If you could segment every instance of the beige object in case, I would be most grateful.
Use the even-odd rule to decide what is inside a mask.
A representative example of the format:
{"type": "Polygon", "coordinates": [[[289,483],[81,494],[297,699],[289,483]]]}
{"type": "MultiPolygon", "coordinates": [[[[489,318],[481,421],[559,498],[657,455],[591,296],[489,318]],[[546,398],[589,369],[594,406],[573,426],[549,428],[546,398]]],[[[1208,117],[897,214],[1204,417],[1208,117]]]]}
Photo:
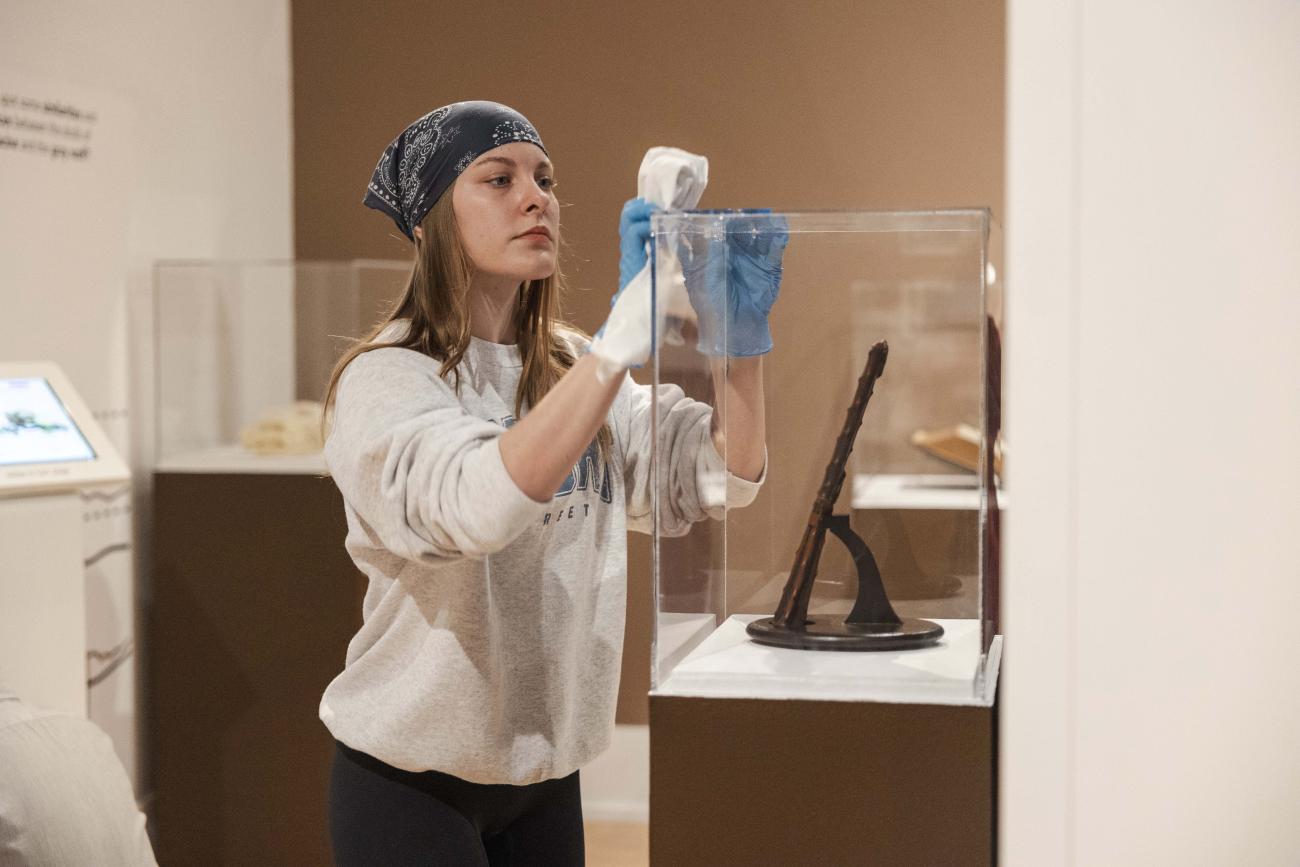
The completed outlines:
{"type": "MultiPolygon", "coordinates": [[[[928,431],[918,430],[912,434],[911,443],[933,456],[976,473],[979,467],[980,435],[978,429],[968,424],[960,423],[951,427],[928,431]]],[[[1000,476],[1002,471],[1003,455],[1002,441],[1000,436],[994,445],[994,473],[1000,476]]]]}
{"type": "Polygon", "coordinates": [[[309,454],[323,450],[323,441],[321,432],[322,404],[314,401],[299,401],[290,405],[271,409],[261,419],[241,430],[240,439],[244,448],[257,454],[272,455],[309,454]]]}

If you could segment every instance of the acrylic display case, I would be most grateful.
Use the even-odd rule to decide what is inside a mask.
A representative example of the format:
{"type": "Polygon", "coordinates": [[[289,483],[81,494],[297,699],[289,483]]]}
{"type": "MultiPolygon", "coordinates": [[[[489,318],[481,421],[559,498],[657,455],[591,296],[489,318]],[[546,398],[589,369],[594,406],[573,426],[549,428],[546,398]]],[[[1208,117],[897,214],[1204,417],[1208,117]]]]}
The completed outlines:
{"type": "Polygon", "coordinates": [[[324,472],[319,440],[319,405],[334,364],[352,340],[364,335],[404,286],[411,266],[397,261],[357,260],[353,261],[164,261],[155,265],[154,300],[156,434],[155,463],[159,471],[218,472],[324,472]]]}
{"type": "MultiPolygon", "coordinates": [[[[768,462],[763,486],[751,504],[727,503],[726,477],[697,479],[700,494],[716,515],[671,536],[668,451],[655,449],[656,525],[652,546],[655,601],[651,694],[671,696],[782,698],[987,705],[993,698],[1001,646],[997,623],[999,516],[1007,501],[1001,486],[1000,387],[1001,293],[988,251],[998,232],[985,209],[912,212],[687,212],[654,216],[655,305],[668,337],[651,362],[654,389],[678,388],[728,418],[725,388],[715,397],[715,375],[724,366],[751,363],[700,352],[697,334],[703,329],[721,346],[745,329],[736,294],[758,250],[769,256],[785,242],[779,295],[769,316],[772,350],[761,358],[768,462]],[[755,641],[747,627],[777,610],[872,345],[887,340],[888,358],[856,430],[833,509],[871,553],[889,600],[900,618],[923,618],[943,628],[938,640],[912,649],[818,650],[775,647],[755,641]],[[699,322],[683,283],[711,286],[723,312],[714,321],[699,322]]],[[[826,532],[808,614],[842,621],[856,604],[862,556],[826,532]]],[[[718,451],[726,460],[728,430],[718,451]]]]}
{"type": "Polygon", "coordinates": [[[146,653],[142,737],[150,763],[157,827],[153,845],[161,863],[193,863],[198,852],[225,863],[330,863],[329,839],[319,820],[327,808],[323,787],[286,788],[282,781],[326,779],[336,745],[317,718],[321,689],[336,675],[348,642],[358,629],[366,582],[343,547],[347,530],[342,499],[320,455],[319,404],[334,364],[352,340],[366,334],[407,282],[409,263],[372,261],[189,261],[158,263],[154,272],[155,436],[151,492],[149,564],[140,622],[146,653]]]}

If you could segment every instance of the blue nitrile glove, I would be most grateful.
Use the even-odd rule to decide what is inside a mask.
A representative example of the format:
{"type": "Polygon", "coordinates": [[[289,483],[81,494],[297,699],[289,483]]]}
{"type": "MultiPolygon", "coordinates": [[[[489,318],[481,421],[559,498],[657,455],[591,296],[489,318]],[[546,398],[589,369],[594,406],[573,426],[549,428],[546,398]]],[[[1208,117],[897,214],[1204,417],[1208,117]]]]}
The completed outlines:
{"type": "Polygon", "coordinates": [[[619,226],[620,241],[619,281],[620,292],[648,263],[648,246],[651,236],[650,217],[660,209],[642,198],[634,198],[627,201],[622,210],[619,226]]]}
{"type": "Polygon", "coordinates": [[[691,303],[699,318],[698,350],[706,355],[743,357],[767,354],[773,347],[768,321],[768,315],[778,295],[782,274],[782,256],[788,241],[788,225],[783,217],[771,215],[769,209],[742,211],[706,211],[698,213],[736,213],[745,215],[722,223],[717,233],[702,239],[697,237],[682,252],[683,273],[691,303]]]}
{"type": "Polygon", "coordinates": [[[629,367],[639,367],[649,359],[655,339],[655,330],[651,307],[651,281],[647,265],[649,261],[648,245],[651,237],[650,218],[659,208],[639,197],[625,203],[620,219],[620,268],[619,289],[612,298],[610,315],[593,338],[588,350],[602,361],[597,376],[603,383],[629,367]]]}

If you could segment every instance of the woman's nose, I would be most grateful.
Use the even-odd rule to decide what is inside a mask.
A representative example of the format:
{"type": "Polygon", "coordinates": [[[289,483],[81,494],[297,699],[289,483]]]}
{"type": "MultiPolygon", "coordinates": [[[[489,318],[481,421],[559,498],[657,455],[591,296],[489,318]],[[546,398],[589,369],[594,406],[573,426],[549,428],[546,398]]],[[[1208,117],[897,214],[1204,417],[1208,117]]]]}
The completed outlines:
{"type": "Polygon", "coordinates": [[[544,211],[550,201],[548,193],[535,183],[528,186],[524,199],[525,213],[531,213],[544,211]]]}

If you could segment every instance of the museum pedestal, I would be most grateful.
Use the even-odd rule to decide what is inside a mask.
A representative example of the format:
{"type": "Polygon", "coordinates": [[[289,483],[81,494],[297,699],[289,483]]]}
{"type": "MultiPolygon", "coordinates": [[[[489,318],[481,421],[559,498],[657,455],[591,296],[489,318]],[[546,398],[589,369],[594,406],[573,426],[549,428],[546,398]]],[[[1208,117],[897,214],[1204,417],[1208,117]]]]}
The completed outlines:
{"type": "Polygon", "coordinates": [[[208,865],[318,865],[331,863],[326,816],[326,794],[333,741],[316,714],[322,690],[343,666],[347,643],[359,626],[364,580],[343,549],[346,524],[341,498],[332,480],[308,473],[210,471],[159,472],[154,475],[154,525],[151,592],[145,604],[146,743],[158,861],[163,864],[208,865]]]}
{"type": "MultiPolygon", "coordinates": [[[[780,298],[767,316],[772,348],[760,357],[766,467],[758,490],[722,470],[690,472],[676,443],[661,434],[652,437],[652,571],[655,611],[651,665],[651,860],[655,865],[974,865],[994,863],[1000,518],[1002,295],[991,262],[998,231],[985,208],[928,211],[691,211],[655,214],[655,322],[674,322],[681,273],[702,280],[714,297],[748,298],[756,285],[748,266],[780,279],[780,298]]],[[[729,424],[726,404],[759,379],[745,337],[751,327],[742,306],[728,304],[716,322],[701,317],[702,340],[662,341],[649,363],[654,401],[678,407],[685,399],[716,407],[722,465],[731,468],[729,424]]]]}
{"type": "Polygon", "coordinates": [[[995,862],[996,704],[991,707],[825,701],[650,696],[651,741],[650,836],[651,864],[676,867],[742,865],[991,865],[995,862]]]}
{"type": "Polygon", "coordinates": [[[945,635],[937,645],[917,650],[866,652],[822,652],[769,647],[750,640],[745,627],[760,615],[733,615],[685,654],[665,645],[675,640],[696,641],[700,630],[689,615],[678,615],[671,629],[661,629],[659,649],[674,665],[650,696],[651,775],[650,802],[651,861],[656,865],[974,865],[995,864],[996,697],[1003,639],[996,637],[981,657],[978,620],[940,620],[945,635]]]}

